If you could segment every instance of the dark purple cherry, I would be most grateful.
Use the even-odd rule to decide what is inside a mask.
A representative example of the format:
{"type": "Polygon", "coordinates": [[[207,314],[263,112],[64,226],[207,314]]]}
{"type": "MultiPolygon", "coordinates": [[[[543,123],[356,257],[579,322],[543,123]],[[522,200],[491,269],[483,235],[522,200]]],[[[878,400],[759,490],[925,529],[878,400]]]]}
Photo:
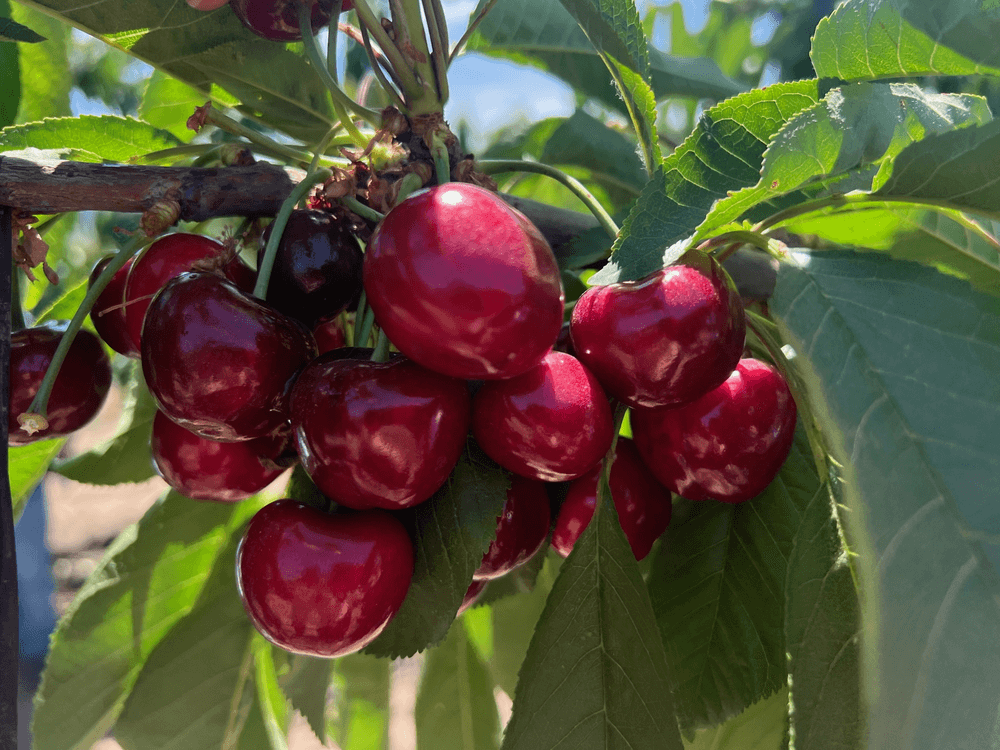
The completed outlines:
{"type": "Polygon", "coordinates": [[[514,378],[484,383],[473,399],[473,434],[483,450],[503,467],[524,477],[552,482],[569,480],[581,476],[598,463],[610,447],[613,436],[613,420],[607,398],[596,378],[575,358],[565,353],[550,351],[537,366],[514,378]]]}
{"type": "MultiPolygon", "coordinates": [[[[620,524],[637,560],[641,560],[647,556],[654,542],[666,529],[670,521],[672,509],[671,495],[656,479],[643,462],[633,442],[620,437],[616,446],[616,457],[611,469],[609,484],[620,524]]],[[[571,483],[565,500],[558,514],[551,544],[561,556],[567,557],[578,539],[591,521],[596,505],[599,476],[602,467],[599,465],[571,483]]]]}
{"type": "MultiPolygon", "coordinates": [[[[298,0],[230,0],[230,5],[233,11],[247,29],[266,39],[276,41],[293,41],[301,39],[297,8],[298,0]]],[[[329,23],[333,4],[332,0],[312,0],[311,23],[313,34],[329,23]]],[[[349,10],[353,5],[351,0],[346,0],[343,5],[343,10],[349,10]]]]}
{"type": "Polygon", "coordinates": [[[414,561],[412,542],[401,522],[387,512],[375,510],[329,514],[290,499],[281,499],[264,507],[252,518],[239,545],[236,558],[237,586],[249,617],[258,631],[274,644],[290,652],[333,658],[358,651],[377,637],[399,609],[411,584],[414,561]]]}
{"type": "Polygon", "coordinates": [[[263,489],[286,469],[275,463],[281,456],[287,443],[287,437],[267,437],[241,442],[225,443],[207,439],[180,426],[158,411],[154,417],[150,444],[154,466],[161,477],[178,492],[192,499],[222,502],[234,502],[247,498],[263,489]]]}
{"type": "Polygon", "coordinates": [[[528,561],[542,546],[548,534],[551,519],[548,497],[544,483],[515,476],[507,493],[507,500],[498,522],[496,535],[474,576],[475,580],[488,580],[503,576],[528,561]]]}
{"type": "Polygon", "coordinates": [[[724,381],[740,359],[745,341],[745,321],[742,301],[730,277],[716,260],[699,252],[685,254],[680,263],[654,273],[641,280],[590,288],[579,299],[572,313],[571,336],[577,357],[596,375],[609,394],[634,407],[673,406],[692,401],[724,381]]]}
{"type": "Polygon", "coordinates": [[[491,191],[466,183],[450,183],[414,193],[388,213],[372,235],[364,256],[364,284],[370,306],[392,342],[412,360],[432,370],[464,379],[501,379],[521,374],[537,364],[554,343],[563,319],[564,299],[557,262],[547,242],[532,223],[491,191]]]}
{"type": "MultiPolygon", "coordinates": [[[[125,286],[129,272],[135,260],[134,256],[128,260],[123,267],[116,272],[109,283],[98,297],[90,313],[91,321],[102,340],[115,351],[128,357],[139,358],[139,351],[127,332],[124,302],[125,286]]],[[[95,266],[89,278],[89,284],[91,287],[107,265],[116,256],[108,255],[101,259],[95,266]]]]}
{"type": "MultiPolygon", "coordinates": [[[[291,215],[280,240],[266,295],[267,302],[279,310],[311,326],[344,310],[361,289],[363,256],[357,241],[347,226],[328,212],[317,210],[295,210],[291,215]]],[[[258,267],[262,261],[264,249],[271,234],[270,224],[263,233],[258,254],[258,267]]]]}
{"type": "Polygon", "coordinates": [[[80,330],[74,339],[53,386],[46,410],[48,428],[29,434],[19,425],[18,416],[27,412],[39,388],[61,338],[68,325],[68,321],[58,321],[14,332],[11,337],[9,373],[10,381],[8,423],[8,445],[21,445],[45,439],[64,436],[84,426],[97,414],[106,399],[111,383],[110,360],[98,337],[87,330],[80,330]]]}
{"type": "Polygon", "coordinates": [[[741,360],[726,381],[694,402],[675,408],[634,409],[631,416],[633,436],[644,461],[661,483],[674,492],[690,500],[714,499],[732,503],[743,502],[756,496],[771,483],[787,457],[793,441],[796,422],[796,406],[784,377],[769,364],[750,358],[741,360]]]}
{"type": "Polygon", "coordinates": [[[445,482],[465,447],[470,418],[470,399],[465,382],[427,370],[401,356],[380,364],[358,355],[359,350],[346,349],[329,352],[310,363],[296,380],[291,399],[291,420],[303,466],[322,492],[346,507],[399,509],[414,505],[428,499],[445,482]]]}
{"type": "Polygon", "coordinates": [[[143,332],[142,361],[146,382],[160,409],[177,423],[207,438],[233,442],[265,436],[287,429],[287,400],[290,383],[301,368],[317,353],[314,338],[301,324],[245,293],[220,276],[208,272],[183,273],[172,280],[156,296],[147,313],[143,332]]]}

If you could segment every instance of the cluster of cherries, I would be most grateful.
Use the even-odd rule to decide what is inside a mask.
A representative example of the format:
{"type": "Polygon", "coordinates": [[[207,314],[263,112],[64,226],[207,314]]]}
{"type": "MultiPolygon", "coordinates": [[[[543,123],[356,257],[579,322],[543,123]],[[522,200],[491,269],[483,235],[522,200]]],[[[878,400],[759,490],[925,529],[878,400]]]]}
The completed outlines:
{"type": "MultiPolygon", "coordinates": [[[[640,281],[590,288],[576,302],[565,338],[563,292],[555,256],[535,225],[489,190],[460,182],[420,190],[393,208],[372,232],[365,252],[343,221],[320,209],[294,211],[282,235],[264,301],[251,295],[256,275],[227,244],[179,232],[160,238],[116,273],[90,314],[96,328],[110,348],[141,360],[145,381],[159,408],[152,427],[151,450],[157,470],[178,491],[191,498],[231,503],[260,491],[297,460],[321,492],[337,504],[333,513],[287,498],[266,506],[252,518],[239,548],[236,580],[251,620],[266,637],[287,650],[332,657],[358,650],[376,638],[400,607],[412,579],[414,547],[396,512],[426,501],[447,482],[472,435],[486,454],[513,475],[495,537],[462,604],[470,607],[487,583],[531,559],[547,540],[565,557],[593,516],[602,461],[614,442],[613,401],[631,406],[633,440],[619,439],[609,478],[614,504],[636,558],[644,558],[670,521],[672,492],[693,500],[746,501],[772,481],[791,448],[796,408],[782,375],[767,363],[744,358],[744,308],[731,280],[715,259],[697,253],[640,281]],[[398,351],[345,347],[342,321],[363,290],[382,333],[398,351]],[[552,524],[549,487],[569,482],[552,524]]],[[[52,392],[47,430],[28,436],[14,420],[30,404],[60,335],[55,327],[16,332],[12,348],[11,444],[66,434],[94,415],[111,383],[109,361],[97,337],[81,330],[52,392]]]]}

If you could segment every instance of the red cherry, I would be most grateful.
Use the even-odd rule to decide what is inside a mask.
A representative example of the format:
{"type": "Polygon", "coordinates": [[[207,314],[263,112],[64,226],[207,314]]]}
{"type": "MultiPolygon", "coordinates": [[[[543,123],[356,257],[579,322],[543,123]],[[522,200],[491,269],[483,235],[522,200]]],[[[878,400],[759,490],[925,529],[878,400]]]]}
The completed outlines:
{"type": "MultiPolygon", "coordinates": [[[[116,272],[109,283],[98,297],[90,313],[91,321],[102,340],[115,351],[128,357],[139,358],[139,351],[128,334],[126,326],[125,308],[123,307],[125,287],[128,274],[135,260],[134,256],[128,260],[123,267],[116,272]]],[[[99,260],[88,279],[91,287],[107,265],[115,256],[109,255],[99,260]]]]}
{"type": "Polygon", "coordinates": [[[507,493],[507,500],[498,522],[497,533],[474,576],[475,580],[487,580],[499,577],[524,564],[540,549],[548,534],[551,519],[548,498],[544,483],[515,476],[507,493]]]}
{"type": "Polygon", "coordinates": [[[192,499],[223,502],[234,502],[247,498],[263,489],[281,474],[285,469],[275,464],[287,443],[287,439],[266,437],[237,443],[225,443],[206,439],[174,423],[159,410],[154,417],[150,444],[154,466],[159,475],[175,490],[192,499]]]}
{"type": "Polygon", "coordinates": [[[722,383],[740,360],[745,340],[745,320],[742,302],[730,277],[714,259],[700,253],[688,253],[679,264],[660,270],[641,280],[590,288],[579,299],[572,314],[571,336],[578,358],[592,370],[609,394],[634,407],[672,406],[689,402],[722,383]]]}
{"type": "Polygon", "coordinates": [[[412,360],[432,370],[464,379],[495,379],[513,377],[535,366],[555,342],[563,317],[563,296],[557,262],[547,242],[529,220],[489,191],[467,183],[450,183],[417,192],[392,209],[376,229],[365,252],[364,280],[368,301],[391,341],[412,360]]]}
{"type": "MultiPolygon", "coordinates": [[[[656,479],[643,462],[632,440],[619,438],[609,480],[612,495],[621,526],[637,560],[642,560],[648,555],[654,542],[668,527],[672,510],[671,495],[656,479]]],[[[578,539],[591,521],[596,505],[599,476],[601,469],[600,465],[571,483],[565,500],[558,514],[551,545],[562,557],[567,557],[578,539]]]]}
{"type": "MultiPolygon", "coordinates": [[[[277,309],[311,326],[320,320],[340,313],[360,292],[362,284],[362,252],[349,227],[328,212],[317,210],[297,210],[292,212],[279,243],[267,290],[266,301],[277,309]]],[[[258,256],[259,267],[273,225],[269,225],[262,234],[258,256]]]]}
{"type": "Polygon", "coordinates": [[[488,580],[484,579],[482,580],[474,580],[470,585],[456,614],[457,617],[476,604],[485,590],[488,580]]]}
{"type": "MultiPolygon", "coordinates": [[[[298,19],[297,0],[230,0],[230,5],[233,11],[247,29],[266,39],[276,41],[294,41],[302,38],[298,19]]],[[[313,34],[329,23],[332,12],[332,0],[312,0],[311,23],[313,34]]],[[[344,3],[343,11],[349,10],[354,5],[349,1],[344,3]]]]}
{"type": "Polygon", "coordinates": [[[770,365],[753,359],[743,359],[724,383],[690,404],[675,408],[634,409],[631,422],[635,442],[645,462],[660,482],[674,492],[690,500],[714,499],[732,503],[743,502],[756,496],[771,483],[790,451],[796,425],[796,406],[784,377],[770,365]]]}
{"type": "Polygon", "coordinates": [[[345,512],[331,515],[287,498],[265,506],[251,520],[237,550],[236,567],[238,589],[253,624],[269,641],[290,652],[333,658],[357,651],[375,639],[400,608],[410,585],[413,572],[413,546],[404,526],[385,511],[345,512]]]}
{"type": "Polygon", "coordinates": [[[47,404],[46,415],[49,424],[47,428],[30,435],[20,427],[17,417],[28,410],[39,388],[61,338],[68,325],[68,321],[55,321],[45,325],[13,332],[10,345],[9,379],[8,444],[14,446],[66,435],[84,426],[97,414],[106,399],[111,383],[111,371],[110,360],[97,336],[86,330],[80,330],[75,337],[56,379],[47,404]]]}
{"type": "Polygon", "coordinates": [[[598,463],[610,447],[613,436],[613,420],[607,398],[596,378],[577,359],[560,352],[549,352],[540,363],[526,373],[507,380],[485,382],[473,399],[473,432],[482,449],[502,466],[519,475],[550,482],[569,480],[581,476],[598,463]]]}
{"type": "Polygon", "coordinates": [[[319,352],[321,354],[346,346],[346,335],[340,317],[335,317],[324,322],[320,323],[314,328],[313,333],[316,340],[319,352]]]}
{"type": "Polygon", "coordinates": [[[355,349],[331,351],[310,363],[296,380],[291,397],[291,420],[304,468],[322,492],[346,507],[399,509],[411,506],[428,499],[445,482],[465,447],[470,418],[470,399],[466,383],[428,370],[400,356],[384,363],[371,362],[355,349]]]}
{"type": "Polygon", "coordinates": [[[143,330],[142,363],[147,385],[160,407],[173,421],[203,436],[224,441],[247,440],[287,429],[287,400],[290,381],[317,351],[311,334],[297,322],[237,289],[233,284],[214,274],[198,272],[178,275],[157,294],[147,313],[143,330]]]}
{"type": "MultiPolygon", "coordinates": [[[[128,275],[125,290],[125,314],[127,330],[136,351],[141,351],[141,334],[144,317],[154,295],[171,279],[186,271],[220,269],[233,260],[233,252],[214,240],[200,235],[184,233],[174,233],[162,237],[154,242],[136,258],[128,275]]],[[[243,269],[237,264],[236,278],[229,279],[236,282],[242,281],[243,269]]]]}

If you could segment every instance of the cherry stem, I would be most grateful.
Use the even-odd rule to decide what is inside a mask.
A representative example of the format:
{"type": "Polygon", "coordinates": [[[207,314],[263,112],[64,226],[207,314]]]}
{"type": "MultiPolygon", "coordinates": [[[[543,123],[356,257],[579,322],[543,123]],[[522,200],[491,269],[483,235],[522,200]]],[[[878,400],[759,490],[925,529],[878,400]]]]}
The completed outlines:
{"type": "Polygon", "coordinates": [[[189,144],[150,152],[141,156],[137,157],[135,161],[141,163],[150,163],[169,160],[178,157],[182,158],[194,155],[198,156],[219,150],[220,145],[216,143],[209,143],[205,144],[189,144]]]}
{"type": "Polygon", "coordinates": [[[376,344],[371,359],[372,362],[380,363],[388,361],[390,346],[390,342],[387,335],[384,330],[380,329],[378,334],[376,344]]]}
{"type": "MultiPolygon", "coordinates": [[[[330,92],[334,106],[342,123],[358,144],[363,147],[367,142],[350,119],[342,114],[343,109],[352,112],[377,128],[381,123],[381,117],[379,113],[357,103],[342,90],[335,78],[331,75],[328,64],[319,48],[315,34],[305,32],[311,29],[311,3],[298,3],[299,26],[302,33],[302,41],[308,58],[321,79],[330,92]]],[[[331,29],[330,34],[336,34],[331,29]]]]}
{"type": "Polygon", "coordinates": [[[603,460],[595,506],[595,516],[602,507],[605,501],[611,498],[610,483],[610,471],[616,455],[616,449],[622,424],[628,408],[626,403],[618,402],[614,406],[613,425],[613,441],[603,460]]]}
{"type": "Polygon", "coordinates": [[[269,281],[280,240],[290,215],[299,201],[308,194],[309,190],[316,184],[329,178],[332,174],[329,169],[324,168],[309,173],[291,192],[282,205],[272,224],[271,233],[265,248],[258,270],[258,274],[253,293],[258,299],[265,300],[269,281]]]}
{"type": "Polygon", "coordinates": [[[371,222],[378,223],[384,218],[384,214],[362,203],[352,196],[344,196],[338,199],[340,203],[359,216],[371,222]]]}
{"type": "MultiPolygon", "coordinates": [[[[705,240],[697,246],[697,250],[705,251],[725,245],[732,245],[736,246],[723,252],[730,254],[740,245],[748,244],[765,251],[777,259],[782,260],[787,256],[787,246],[782,242],[756,231],[738,230],[723,233],[714,237],[705,240]]],[[[719,257],[720,262],[725,258],[719,257]]]]}
{"type": "MultiPolygon", "coordinates": [[[[11,273],[11,331],[17,331],[26,327],[22,306],[22,299],[20,289],[20,270],[16,264],[12,264],[11,273]]],[[[4,239],[13,245],[13,236],[4,239]]]]}
{"type": "Polygon", "coordinates": [[[499,0],[490,0],[470,23],[455,47],[451,52],[448,62],[449,66],[462,51],[475,31],[490,11],[496,4],[499,0]]]}
{"type": "Polygon", "coordinates": [[[617,239],[619,229],[612,218],[600,203],[579,180],[555,168],[545,164],[520,160],[476,160],[477,167],[487,174],[494,174],[504,172],[528,172],[541,174],[553,178],[565,186],[585,204],[601,225],[612,240],[617,239]]]}
{"type": "Polygon", "coordinates": [[[398,183],[399,187],[394,204],[398,205],[408,198],[411,194],[423,186],[423,181],[419,174],[412,172],[405,175],[398,183]]]}
{"type": "Polygon", "coordinates": [[[443,15],[443,9],[440,4],[440,0],[421,0],[431,42],[431,56],[432,66],[437,87],[439,100],[442,104],[448,100],[449,90],[447,78],[448,59],[449,49],[448,51],[447,31],[439,12],[443,15]]]}
{"type": "Polygon", "coordinates": [[[362,290],[357,308],[355,312],[354,322],[351,333],[352,346],[361,346],[359,335],[360,330],[363,326],[364,320],[367,314],[367,298],[365,290],[362,287],[362,290]]]}
{"type": "Polygon", "coordinates": [[[152,243],[155,238],[140,234],[114,256],[91,286],[60,339],[48,368],[42,380],[38,390],[29,407],[27,414],[46,417],[47,403],[60,369],[77,334],[98,298],[110,282],[114,275],[127,263],[129,259],[145,246],[152,243]]]}
{"type": "MultiPolygon", "coordinates": [[[[337,48],[338,42],[337,25],[335,21],[329,25],[326,56],[328,73],[334,80],[338,80],[337,63],[337,48]]],[[[338,19],[343,11],[343,0],[333,0],[333,4],[331,10],[331,19],[338,19]]]]}
{"type": "Polygon", "coordinates": [[[432,136],[432,141],[430,151],[433,158],[436,172],[437,183],[440,185],[449,182],[451,178],[450,157],[447,146],[439,132],[435,132],[432,136]]]}
{"type": "Polygon", "coordinates": [[[369,305],[365,311],[364,317],[362,321],[360,329],[355,328],[355,346],[366,347],[369,339],[374,322],[374,311],[369,305]]]}
{"type": "Polygon", "coordinates": [[[277,142],[258,132],[246,127],[223,113],[213,106],[205,108],[205,121],[227,132],[245,139],[258,146],[261,152],[283,158],[302,165],[308,164],[311,158],[310,154],[277,142]]]}
{"type": "Polygon", "coordinates": [[[419,96],[422,91],[422,87],[400,49],[396,45],[383,27],[366,0],[355,0],[354,7],[360,24],[374,37],[387,61],[391,74],[399,83],[404,98],[419,96]]]}
{"type": "Polygon", "coordinates": [[[383,66],[371,43],[370,36],[366,27],[361,25],[361,38],[373,73],[379,81],[388,97],[393,101],[394,105],[402,111],[405,109],[405,104],[402,98],[396,89],[389,81],[386,76],[386,70],[398,82],[394,75],[392,68],[388,65],[383,71],[383,66]]]}

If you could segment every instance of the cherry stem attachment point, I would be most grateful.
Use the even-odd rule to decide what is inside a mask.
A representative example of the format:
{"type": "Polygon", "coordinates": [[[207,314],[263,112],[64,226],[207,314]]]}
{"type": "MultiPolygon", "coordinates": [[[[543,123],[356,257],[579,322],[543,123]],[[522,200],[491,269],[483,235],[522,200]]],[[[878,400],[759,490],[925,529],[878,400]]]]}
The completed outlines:
{"type": "Polygon", "coordinates": [[[419,174],[412,172],[405,175],[398,183],[399,187],[394,204],[398,205],[408,198],[411,194],[423,186],[423,181],[419,174]]]}
{"type": "Polygon", "coordinates": [[[344,196],[338,199],[340,203],[359,216],[371,222],[378,223],[384,218],[384,214],[362,203],[352,196],[344,196]]]}
{"type": "Polygon", "coordinates": [[[141,234],[114,256],[91,286],[60,339],[55,351],[37,392],[28,409],[27,417],[38,416],[44,420],[46,416],[47,404],[60,369],[78,332],[97,299],[107,286],[115,274],[126,264],[129,259],[145,246],[152,243],[156,238],[141,234]]]}
{"type": "Polygon", "coordinates": [[[308,194],[309,190],[316,184],[329,178],[332,174],[330,170],[324,168],[309,173],[291,192],[282,205],[272,225],[270,235],[258,270],[258,274],[253,293],[257,298],[262,300],[266,298],[267,289],[277,250],[282,235],[289,218],[297,203],[308,194]]]}
{"type": "Polygon", "coordinates": [[[451,180],[450,156],[446,145],[443,139],[439,133],[435,132],[431,138],[431,144],[430,151],[434,161],[437,183],[443,185],[451,180]]]}
{"type": "Polygon", "coordinates": [[[545,175],[558,181],[577,196],[587,207],[598,221],[612,240],[616,240],[620,229],[601,204],[579,180],[555,168],[545,164],[520,160],[476,160],[476,167],[487,174],[494,174],[504,172],[529,172],[545,175]]]}

